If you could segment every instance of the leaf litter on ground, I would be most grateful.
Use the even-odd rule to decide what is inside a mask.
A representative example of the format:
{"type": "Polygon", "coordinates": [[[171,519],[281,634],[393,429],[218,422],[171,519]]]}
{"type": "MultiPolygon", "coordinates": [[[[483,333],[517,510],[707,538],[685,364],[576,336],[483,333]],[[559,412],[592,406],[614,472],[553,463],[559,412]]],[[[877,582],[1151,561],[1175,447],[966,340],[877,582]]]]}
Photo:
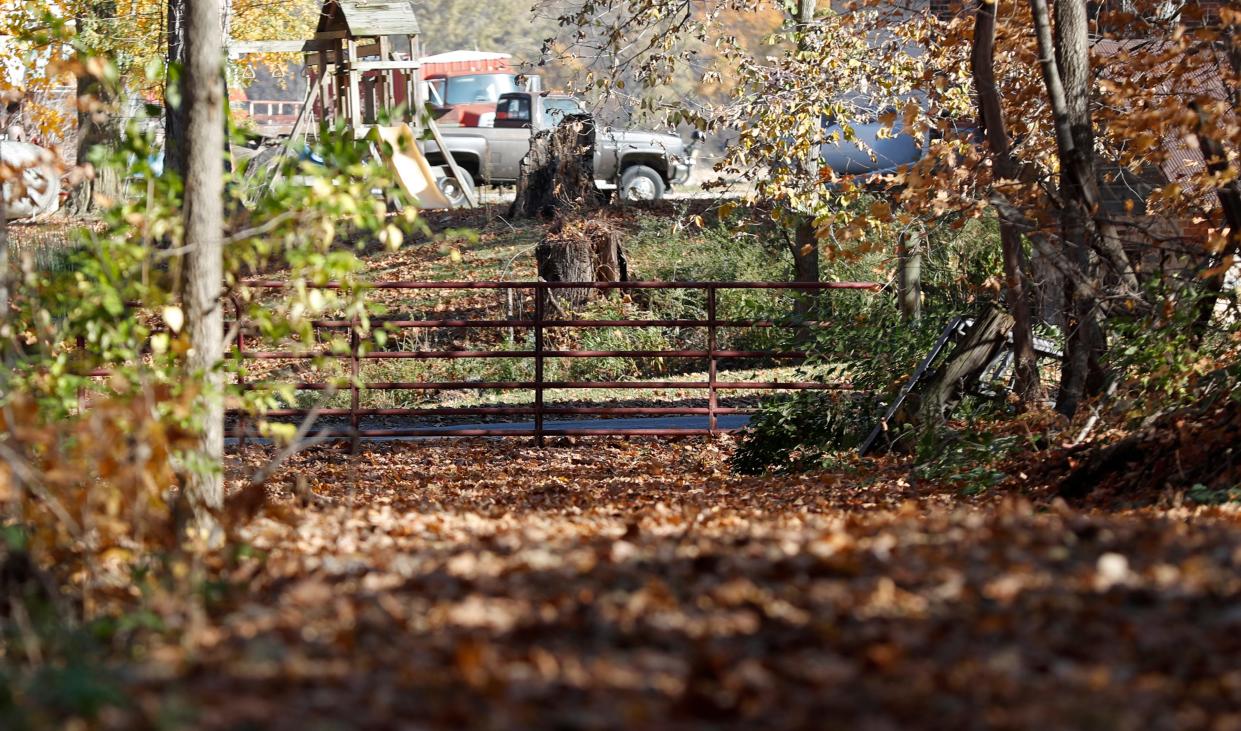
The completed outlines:
{"type": "MultiPolygon", "coordinates": [[[[133,692],[150,707],[171,692],[193,701],[194,726],[202,728],[564,728],[568,729],[863,728],[1241,728],[1241,522],[1235,509],[1085,510],[1012,491],[966,498],[955,490],[910,483],[908,465],[891,458],[819,475],[743,478],[728,473],[729,439],[646,440],[589,438],[565,447],[534,448],[523,440],[408,442],[321,447],[290,459],[269,487],[269,507],[242,532],[251,556],[238,561],[203,630],[183,653],[153,653],[151,662],[169,664],[133,692]]],[[[230,475],[245,475],[271,455],[254,445],[234,454],[230,475]]]]}

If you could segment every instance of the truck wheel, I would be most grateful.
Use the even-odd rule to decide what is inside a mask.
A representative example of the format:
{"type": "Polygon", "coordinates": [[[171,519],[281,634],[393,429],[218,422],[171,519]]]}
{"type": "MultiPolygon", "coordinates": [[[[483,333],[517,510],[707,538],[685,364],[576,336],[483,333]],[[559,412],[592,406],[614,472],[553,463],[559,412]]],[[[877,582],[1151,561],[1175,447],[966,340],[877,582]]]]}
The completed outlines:
{"type": "Polygon", "coordinates": [[[472,176],[467,172],[464,180],[460,181],[452,177],[442,177],[438,179],[437,185],[441,193],[450,201],[454,208],[468,205],[467,189],[473,191],[474,187],[472,176]]]}
{"type": "Polygon", "coordinates": [[[622,175],[618,189],[619,198],[623,202],[633,202],[658,200],[664,195],[666,187],[662,177],[652,168],[642,165],[636,165],[626,169],[622,175]]]}

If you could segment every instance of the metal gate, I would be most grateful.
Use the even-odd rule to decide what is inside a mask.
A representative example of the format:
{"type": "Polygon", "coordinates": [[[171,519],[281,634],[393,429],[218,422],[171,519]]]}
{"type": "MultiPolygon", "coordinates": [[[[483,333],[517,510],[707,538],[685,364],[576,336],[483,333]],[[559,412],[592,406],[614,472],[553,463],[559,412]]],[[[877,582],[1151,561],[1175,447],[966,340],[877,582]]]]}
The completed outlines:
{"type": "MultiPolygon", "coordinates": [[[[614,435],[649,435],[664,436],[720,433],[719,417],[748,411],[719,405],[719,393],[732,391],[819,390],[844,389],[847,385],[805,381],[729,381],[718,378],[721,360],[800,362],[807,355],[801,351],[735,350],[719,348],[719,333],[726,328],[792,328],[800,325],[772,320],[718,318],[719,293],[729,290],[795,290],[809,293],[837,290],[876,290],[880,285],[864,282],[791,283],[787,282],[450,282],[396,281],[367,285],[372,290],[500,290],[528,292],[533,303],[531,316],[506,319],[372,319],[372,324],[399,330],[510,328],[533,330],[532,347],[524,350],[364,350],[355,320],[322,320],[312,323],[317,329],[349,331],[349,352],[252,350],[244,327],[238,327],[233,357],[245,360],[293,360],[325,357],[347,359],[350,379],[347,389],[350,407],[314,409],[319,416],[348,418],[348,427],[323,427],[310,434],[330,438],[533,436],[540,445],[546,436],[614,435]],[[705,319],[569,319],[548,315],[548,303],[557,291],[569,289],[618,290],[691,290],[705,293],[705,319]],[[365,361],[385,359],[462,359],[467,358],[527,359],[533,362],[533,379],[517,381],[369,382],[361,379],[361,366],[365,361]],[[576,358],[684,358],[705,360],[706,381],[556,381],[544,379],[546,360],[576,358]],[[702,328],[705,332],[705,348],[673,350],[584,350],[547,348],[547,332],[560,328],[647,328],[651,327],[702,328]],[[498,406],[403,408],[366,408],[360,402],[365,391],[448,391],[452,390],[531,391],[532,403],[526,406],[498,406]],[[551,389],[585,391],[603,389],[702,390],[708,403],[705,407],[611,406],[606,404],[566,406],[545,403],[544,394],[551,389]],[[530,426],[504,427],[496,424],[446,428],[411,423],[418,417],[464,417],[531,416],[530,426]],[[661,417],[686,415],[705,416],[705,426],[691,428],[609,427],[608,417],[661,417]],[[379,428],[362,425],[363,417],[402,417],[411,419],[410,425],[379,428]],[[601,416],[590,428],[560,426],[546,417],[601,416]]],[[[325,390],[338,388],[331,384],[304,381],[280,384],[271,382],[242,384],[245,389],[270,389],[282,384],[298,390],[325,390]]],[[[242,439],[257,435],[249,416],[234,412],[228,435],[242,439]]],[[[312,409],[286,408],[266,411],[266,417],[295,417],[309,414],[312,409]]],[[[250,281],[247,287],[276,290],[287,285],[273,281],[250,281]]],[[[330,289],[342,286],[331,283],[317,286],[330,289]]]]}

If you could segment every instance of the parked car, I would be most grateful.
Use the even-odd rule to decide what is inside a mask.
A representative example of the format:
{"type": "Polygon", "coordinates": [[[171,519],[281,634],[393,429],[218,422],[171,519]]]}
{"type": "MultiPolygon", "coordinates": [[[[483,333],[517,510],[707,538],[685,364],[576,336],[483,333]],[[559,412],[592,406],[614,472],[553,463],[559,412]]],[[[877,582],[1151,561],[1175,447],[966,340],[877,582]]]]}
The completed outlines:
{"type": "MultiPolygon", "coordinates": [[[[447,127],[440,130],[456,162],[473,178],[472,183],[503,186],[516,183],[521,162],[528,152],[533,134],[557,126],[567,117],[586,113],[579,100],[569,96],[528,92],[514,92],[501,95],[493,127],[447,127]]],[[[675,135],[643,131],[601,128],[597,131],[594,162],[596,183],[603,190],[617,190],[621,199],[631,201],[660,199],[672,186],[685,183],[691,174],[695,148],[704,137],[698,132],[688,144],[675,135]]],[[[434,140],[420,141],[422,151],[431,165],[443,165],[446,161],[434,140]]]]}
{"type": "Polygon", "coordinates": [[[855,140],[846,140],[845,126],[833,120],[826,120],[824,130],[829,141],[820,145],[820,161],[838,175],[882,175],[897,171],[901,166],[914,164],[924,156],[931,142],[931,136],[928,131],[916,136],[902,130],[899,122],[893,127],[889,127],[878,121],[848,123],[855,140]]]}
{"type": "MultiPolygon", "coordinates": [[[[836,174],[869,177],[893,173],[922,159],[939,135],[937,131],[928,130],[917,134],[906,132],[900,118],[890,125],[880,121],[881,114],[863,109],[856,120],[850,120],[847,124],[853,139],[847,139],[845,125],[838,120],[827,118],[822,122],[825,136],[829,141],[820,145],[820,160],[836,174]]],[[[952,124],[958,132],[977,139],[978,131],[969,121],[961,120],[952,124]]]]}

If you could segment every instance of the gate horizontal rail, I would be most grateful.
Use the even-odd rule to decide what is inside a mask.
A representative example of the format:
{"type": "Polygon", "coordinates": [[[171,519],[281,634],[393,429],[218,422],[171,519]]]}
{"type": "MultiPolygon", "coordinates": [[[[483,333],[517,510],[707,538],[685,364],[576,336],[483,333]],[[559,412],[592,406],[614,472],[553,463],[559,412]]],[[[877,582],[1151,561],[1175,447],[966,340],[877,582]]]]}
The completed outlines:
{"type": "MultiPolygon", "coordinates": [[[[316,329],[350,329],[349,350],[314,349],[296,350],[248,350],[246,326],[238,327],[233,358],[248,360],[348,359],[350,375],[330,383],[309,381],[241,383],[244,390],[256,391],[286,388],[308,391],[334,391],[350,394],[349,408],[284,408],[265,411],[264,416],[287,417],[317,415],[349,418],[348,428],[322,427],[310,436],[353,439],[446,436],[533,436],[540,446],[547,436],[616,435],[670,436],[720,433],[719,416],[749,413],[749,409],[720,406],[718,392],[752,390],[848,390],[850,384],[801,381],[727,381],[717,378],[720,360],[798,360],[806,358],[805,352],[725,349],[717,346],[720,328],[806,328],[817,323],[787,324],[768,319],[724,319],[717,316],[719,292],[727,290],[781,290],[807,292],[838,290],[874,291],[880,285],[867,282],[520,282],[434,282],[394,281],[362,285],[369,290],[523,290],[533,293],[533,316],[504,319],[431,319],[371,318],[370,323],[392,329],[462,329],[517,328],[533,330],[533,348],[520,350],[394,350],[366,351],[362,346],[357,320],[325,319],[311,322],[316,329]],[[697,319],[577,319],[546,316],[546,302],[554,291],[571,289],[610,290],[698,290],[706,293],[706,318],[697,319]],[[363,362],[399,359],[426,360],[476,359],[532,359],[534,379],[509,381],[365,382],[360,377],[363,362]],[[689,381],[557,381],[544,379],[546,359],[671,358],[705,359],[708,379],[689,381]],[[643,350],[548,349],[545,338],[547,329],[676,327],[706,329],[706,348],[643,350]],[[533,404],[520,406],[397,408],[371,408],[360,405],[364,391],[427,391],[461,390],[532,391],[533,404]],[[707,406],[564,406],[544,403],[547,390],[635,389],[705,391],[707,406]],[[533,426],[500,423],[481,426],[415,426],[404,428],[363,428],[361,417],[533,416],[533,426]],[[676,416],[707,416],[706,428],[610,427],[606,418],[589,428],[562,426],[544,421],[546,416],[649,417],[676,416]]],[[[236,413],[236,423],[228,433],[241,440],[258,435],[245,414],[236,413]]],[[[279,281],[255,280],[244,283],[256,289],[281,289],[289,285],[279,281]]],[[[331,281],[309,287],[325,289],[344,289],[351,285],[331,281]]]]}

